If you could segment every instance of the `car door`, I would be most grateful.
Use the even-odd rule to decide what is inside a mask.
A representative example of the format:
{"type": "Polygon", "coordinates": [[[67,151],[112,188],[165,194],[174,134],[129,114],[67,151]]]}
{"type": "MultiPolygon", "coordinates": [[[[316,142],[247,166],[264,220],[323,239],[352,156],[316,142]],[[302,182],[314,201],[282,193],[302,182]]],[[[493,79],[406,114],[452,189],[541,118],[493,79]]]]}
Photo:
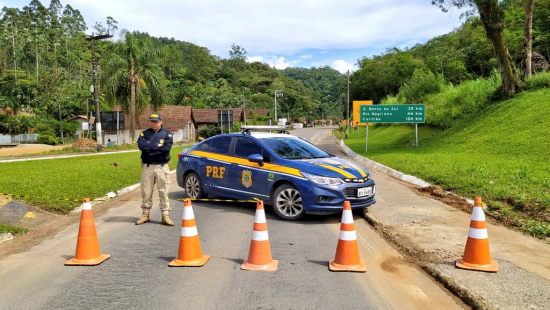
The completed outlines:
{"type": "Polygon", "coordinates": [[[228,136],[222,136],[213,138],[209,141],[210,143],[203,145],[200,150],[202,159],[199,165],[200,177],[203,183],[205,192],[213,195],[226,196],[232,192],[228,192],[227,185],[229,183],[227,171],[229,166],[232,164],[229,156],[232,137],[228,136]]]}
{"type": "Polygon", "coordinates": [[[269,163],[271,160],[269,153],[251,138],[244,136],[242,137],[237,137],[235,142],[234,153],[235,163],[229,167],[229,181],[228,188],[237,196],[243,199],[249,199],[254,198],[265,199],[269,198],[271,184],[268,180],[270,176],[268,171],[257,163],[248,161],[248,156],[255,154],[260,154],[264,159],[264,161],[269,163]]]}

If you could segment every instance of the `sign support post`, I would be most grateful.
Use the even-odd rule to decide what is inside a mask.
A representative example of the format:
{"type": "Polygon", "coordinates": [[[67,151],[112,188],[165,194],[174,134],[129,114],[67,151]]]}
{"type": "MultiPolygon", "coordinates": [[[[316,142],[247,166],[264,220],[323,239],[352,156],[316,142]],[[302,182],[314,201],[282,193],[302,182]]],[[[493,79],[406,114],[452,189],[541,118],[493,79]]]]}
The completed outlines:
{"type": "Polygon", "coordinates": [[[415,123],[416,140],[416,147],[418,147],[418,142],[419,144],[418,139],[418,123],[415,123]]]}
{"type": "Polygon", "coordinates": [[[369,126],[367,123],[366,128],[366,142],[365,151],[367,154],[368,150],[368,138],[369,126]]]}

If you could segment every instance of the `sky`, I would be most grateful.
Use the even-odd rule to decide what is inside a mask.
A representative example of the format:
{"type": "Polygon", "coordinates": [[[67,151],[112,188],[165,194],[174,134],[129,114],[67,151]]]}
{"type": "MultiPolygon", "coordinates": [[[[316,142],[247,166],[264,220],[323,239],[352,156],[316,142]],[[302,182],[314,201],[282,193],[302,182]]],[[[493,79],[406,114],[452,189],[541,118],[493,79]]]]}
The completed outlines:
{"type": "MultiPolygon", "coordinates": [[[[227,59],[233,43],[246,50],[248,61],[260,61],[278,69],[290,67],[302,67],[307,68],[329,66],[341,72],[358,70],[357,63],[360,58],[383,54],[387,49],[395,47],[403,49],[453,31],[461,25],[458,11],[442,12],[428,0],[267,0],[76,0],[60,0],[63,6],[69,5],[80,11],[88,27],[87,34],[92,34],[94,25],[99,22],[105,26],[108,15],[118,22],[118,30],[141,31],[155,37],[165,37],[192,43],[209,49],[213,55],[227,59]]],[[[0,0],[0,7],[21,8],[29,4],[31,0],[0,0]]],[[[49,6],[50,0],[39,0],[45,7],[49,6]]],[[[113,39],[120,39],[117,31],[113,39]]]]}

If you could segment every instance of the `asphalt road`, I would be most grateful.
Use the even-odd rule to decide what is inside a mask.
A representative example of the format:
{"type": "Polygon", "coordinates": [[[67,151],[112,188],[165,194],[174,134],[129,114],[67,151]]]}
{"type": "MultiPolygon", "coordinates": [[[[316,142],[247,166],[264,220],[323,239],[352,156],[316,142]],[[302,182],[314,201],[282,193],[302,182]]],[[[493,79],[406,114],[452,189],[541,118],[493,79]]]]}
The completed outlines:
{"type": "MultiPolygon", "coordinates": [[[[273,258],[280,262],[276,272],[246,271],[240,269],[243,260],[248,254],[256,205],[222,202],[195,202],[193,206],[203,253],[213,256],[203,267],[168,267],[168,263],[177,255],[181,227],[160,226],[160,213],[156,205],[152,212],[152,222],[141,226],[133,225],[140,214],[139,189],[115,198],[115,202],[107,202],[94,206],[95,224],[102,253],[112,254],[110,259],[95,267],[63,266],[64,262],[74,256],[79,226],[78,215],[58,218],[37,227],[36,234],[46,226],[61,226],[30,249],[6,257],[0,261],[0,309],[278,309],[468,309],[464,304],[423,272],[405,261],[400,253],[390,245],[360,216],[355,216],[360,254],[368,269],[366,273],[329,272],[328,260],[334,258],[339,233],[340,215],[324,216],[308,216],[301,222],[280,221],[271,210],[267,211],[268,230],[273,258]]],[[[177,185],[172,174],[173,185],[170,194],[173,220],[179,224],[182,212],[184,193],[177,185]]],[[[306,131],[304,137],[317,143],[322,137],[318,132],[306,131]]]]}
{"type": "MultiPolygon", "coordinates": [[[[279,220],[272,212],[267,212],[268,227],[273,258],[279,261],[278,271],[274,272],[246,271],[239,270],[243,260],[248,254],[255,211],[255,204],[193,203],[203,253],[213,256],[203,267],[181,268],[166,266],[178,253],[179,227],[167,227],[159,224],[160,212],[154,209],[151,223],[139,226],[133,224],[139,214],[139,201],[128,201],[121,207],[111,209],[95,221],[102,252],[113,256],[100,265],[91,267],[71,267],[63,265],[65,261],[73,257],[79,225],[72,225],[29,251],[8,257],[0,262],[0,277],[2,284],[0,289],[1,309],[169,309],[183,307],[192,309],[426,309],[435,304],[447,309],[463,309],[460,303],[415,268],[401,260],[398,253],[381,239],[362,218],[356,218],[361,254],[369,269],[366,273],[337,273],[328,271],[328,259],[334,258],[339,230],[339,216],[309,217],[298,223],[279,220]]],[[[182,213],[184,193],[179,188],[171,191],[173,218],[182,213]]],[[[138,197],[134,192],[124,198],[131,200],[138,197]]]]}

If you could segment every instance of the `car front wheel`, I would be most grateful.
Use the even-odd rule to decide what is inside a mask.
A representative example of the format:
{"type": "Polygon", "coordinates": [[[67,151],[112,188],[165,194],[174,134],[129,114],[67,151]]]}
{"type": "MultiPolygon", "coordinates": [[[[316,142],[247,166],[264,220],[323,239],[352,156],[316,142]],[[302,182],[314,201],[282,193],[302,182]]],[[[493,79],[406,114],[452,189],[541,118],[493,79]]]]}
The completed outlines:
{"type": "Polygon", "coordinates": [[[187,175],[185,179],[184,184],[185,191],[188,197],[194,199],[199,199],[205,197],[206,195],[204,194],[200,178],[199,177],[196,173],[192,172],[187,175]]]}
{"type": "Polygon", "coordinates": [[[301,219],[305,213],[303,206],[302,198],[300,193],[293,185],[289,184],[283,184],[276,189],[272,198],[272,202],[274,211],[279,217],[285,220],[290,220],[292,221],[301,219]]]}

